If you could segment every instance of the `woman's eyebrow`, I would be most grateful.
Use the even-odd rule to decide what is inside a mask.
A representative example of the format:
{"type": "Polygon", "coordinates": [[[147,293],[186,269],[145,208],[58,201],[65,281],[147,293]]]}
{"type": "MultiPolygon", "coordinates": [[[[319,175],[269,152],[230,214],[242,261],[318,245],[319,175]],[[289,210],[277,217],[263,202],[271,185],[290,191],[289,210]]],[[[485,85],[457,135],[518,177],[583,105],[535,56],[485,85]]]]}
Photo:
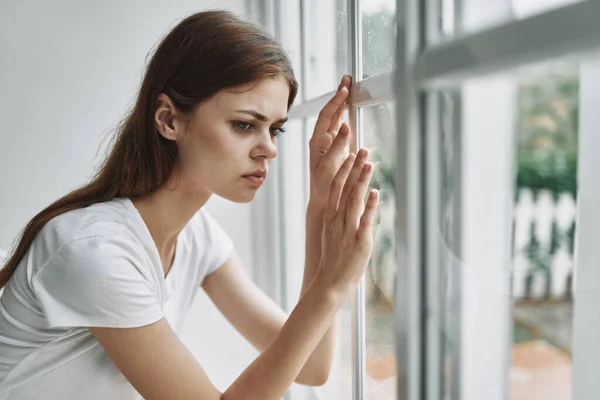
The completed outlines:
{"type": "MultiPolygon", "coordinates": [[[[268,118],[262,114],[257,112],[253,110],[236,110],[236,112],[243,113],[247,114],[252,116],[258,120],[263,121],[268,121],[268,118]]],[[[288,121],[288,117],[287,117],[279,119],[275,122],[279,123],[284,123],[288,121]]]]}

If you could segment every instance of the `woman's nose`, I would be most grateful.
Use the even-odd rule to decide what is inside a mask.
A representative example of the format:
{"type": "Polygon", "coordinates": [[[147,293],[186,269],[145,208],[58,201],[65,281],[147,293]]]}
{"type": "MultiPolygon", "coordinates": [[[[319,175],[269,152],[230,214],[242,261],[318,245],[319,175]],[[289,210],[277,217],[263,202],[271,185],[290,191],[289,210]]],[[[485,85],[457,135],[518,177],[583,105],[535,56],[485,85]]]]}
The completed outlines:
{"type": "Polygon", "coordinates": [[[276,139],[271,136],[270,132],[268,132],[260,136],[260,141],[253,150],[252,157],[264,157],[268,159],[272,159],[276,157],[278,153],[277,147],[275,143],[276,143],[276,139]]]}

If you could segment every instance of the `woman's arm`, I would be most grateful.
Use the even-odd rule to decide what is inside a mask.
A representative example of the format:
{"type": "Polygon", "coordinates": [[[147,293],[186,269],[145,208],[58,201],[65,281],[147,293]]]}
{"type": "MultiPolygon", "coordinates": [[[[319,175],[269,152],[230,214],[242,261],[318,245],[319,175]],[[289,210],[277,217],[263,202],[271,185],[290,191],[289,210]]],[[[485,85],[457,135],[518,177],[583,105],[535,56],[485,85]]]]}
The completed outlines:
{"type": "MultiPolygon", "coordinates": [[[[238,254],[235,251],[226,263],[204,279],[202,286],[215,305],[226,318],[259,352],[263,352],[270,345],[280,332],[289,317],[286,312],[260,289],[249,277],[238,254]]],[[[313,352],[295,380],[296,383],[313,386],[321,385],[327,380],[329,373],[334,350],[334,342],[323,345],[326,335],[313,352]]],[[[303,289],[302,294],[308,290],[309,284],[303,289]]]]}
{"type": "Polygon", "coordinates": [[[127,329],[107,328],[89,328],[99,342],[107,351],[119,369],[140,394],[147,400],[221,400],[280,399],[295,379],[327,329],[333,316],[343,303],[347,293],[337,292],[322,285],[315,281],[302,298],[275,339],[235,381],[223,394],[215,388],[200,365],[180,341],[164,318],[156,323],[144,327],[127,329]]]}
{"type": "Polygon", "coordinates": [[[334,316],[363,275],[372,249],[372,226],[377,207],[378,196],[376,192],[371,192],[365,208],[363,201],[372,175],[372,164],[359,169],[351,155],[342,166],[333,181],[329,202],[324,217],[325,225],[322,236],[323,253],[317,274],[277,336],[269,345],[223,394],[212,385],[203,370],[181,343],[165,320],[144,327],[127,329],[103,328],[89,328],[107,351],[123,374],[144,397],[150,400],[185,399],[232,400],[276,400],[281,398],[294,381],[328,328],[334,316]]]}

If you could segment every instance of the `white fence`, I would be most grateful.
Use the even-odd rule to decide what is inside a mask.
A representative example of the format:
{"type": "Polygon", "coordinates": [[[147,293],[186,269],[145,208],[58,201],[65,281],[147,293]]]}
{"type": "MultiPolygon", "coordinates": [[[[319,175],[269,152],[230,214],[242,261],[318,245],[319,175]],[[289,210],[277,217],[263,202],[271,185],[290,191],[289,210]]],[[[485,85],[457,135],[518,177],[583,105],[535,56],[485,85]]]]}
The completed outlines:
{"type": "Polygon", "coordinates": [[[539,191],[536,196],[530,189],[520,189],[514,212],[514,230],[512,284],[512,295],[517,299],[529,298],[534,299],[562,299],[569,298],[572,292],[574,259],[572,239],[576,215],[576,201],[570,193],[562,193],[555,198],[550,191],[539,191]]]}

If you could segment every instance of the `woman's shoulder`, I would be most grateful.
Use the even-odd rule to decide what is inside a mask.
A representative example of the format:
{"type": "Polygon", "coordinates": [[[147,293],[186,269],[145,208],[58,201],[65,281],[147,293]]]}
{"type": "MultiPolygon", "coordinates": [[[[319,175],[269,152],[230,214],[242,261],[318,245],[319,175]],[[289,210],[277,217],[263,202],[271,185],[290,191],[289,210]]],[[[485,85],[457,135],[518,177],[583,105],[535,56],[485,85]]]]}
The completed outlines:
{"type": "Polygon", "coordinates": [[[44,241],[49,240],[58,244],[93,236],[102,236],[111,237],[131,234],[131,232],[135,225],[131,223],[131,211],[126,203],[126,199],[116,198],[111,200],[94,204],[90,206],[66,212],[51,219],[40,231],[36,240],[44,241]]]}
{"type": "Polygon", "coordinates": [[[139,228],[133,219],[127,205],[123,199],[116,198],[109,201],[95,204],[88,207],[69,211],[52,218],[39,232],[32,243],[29,250],[29,260],[34,265],[42,265],[58,252],[75,251],[81,256],[85,256],[90,259],[96,256],[105,257],[107,248],[113,249],[116,254],[120,248],[132,255],[141,254],[140,233],[139,228]]]}

